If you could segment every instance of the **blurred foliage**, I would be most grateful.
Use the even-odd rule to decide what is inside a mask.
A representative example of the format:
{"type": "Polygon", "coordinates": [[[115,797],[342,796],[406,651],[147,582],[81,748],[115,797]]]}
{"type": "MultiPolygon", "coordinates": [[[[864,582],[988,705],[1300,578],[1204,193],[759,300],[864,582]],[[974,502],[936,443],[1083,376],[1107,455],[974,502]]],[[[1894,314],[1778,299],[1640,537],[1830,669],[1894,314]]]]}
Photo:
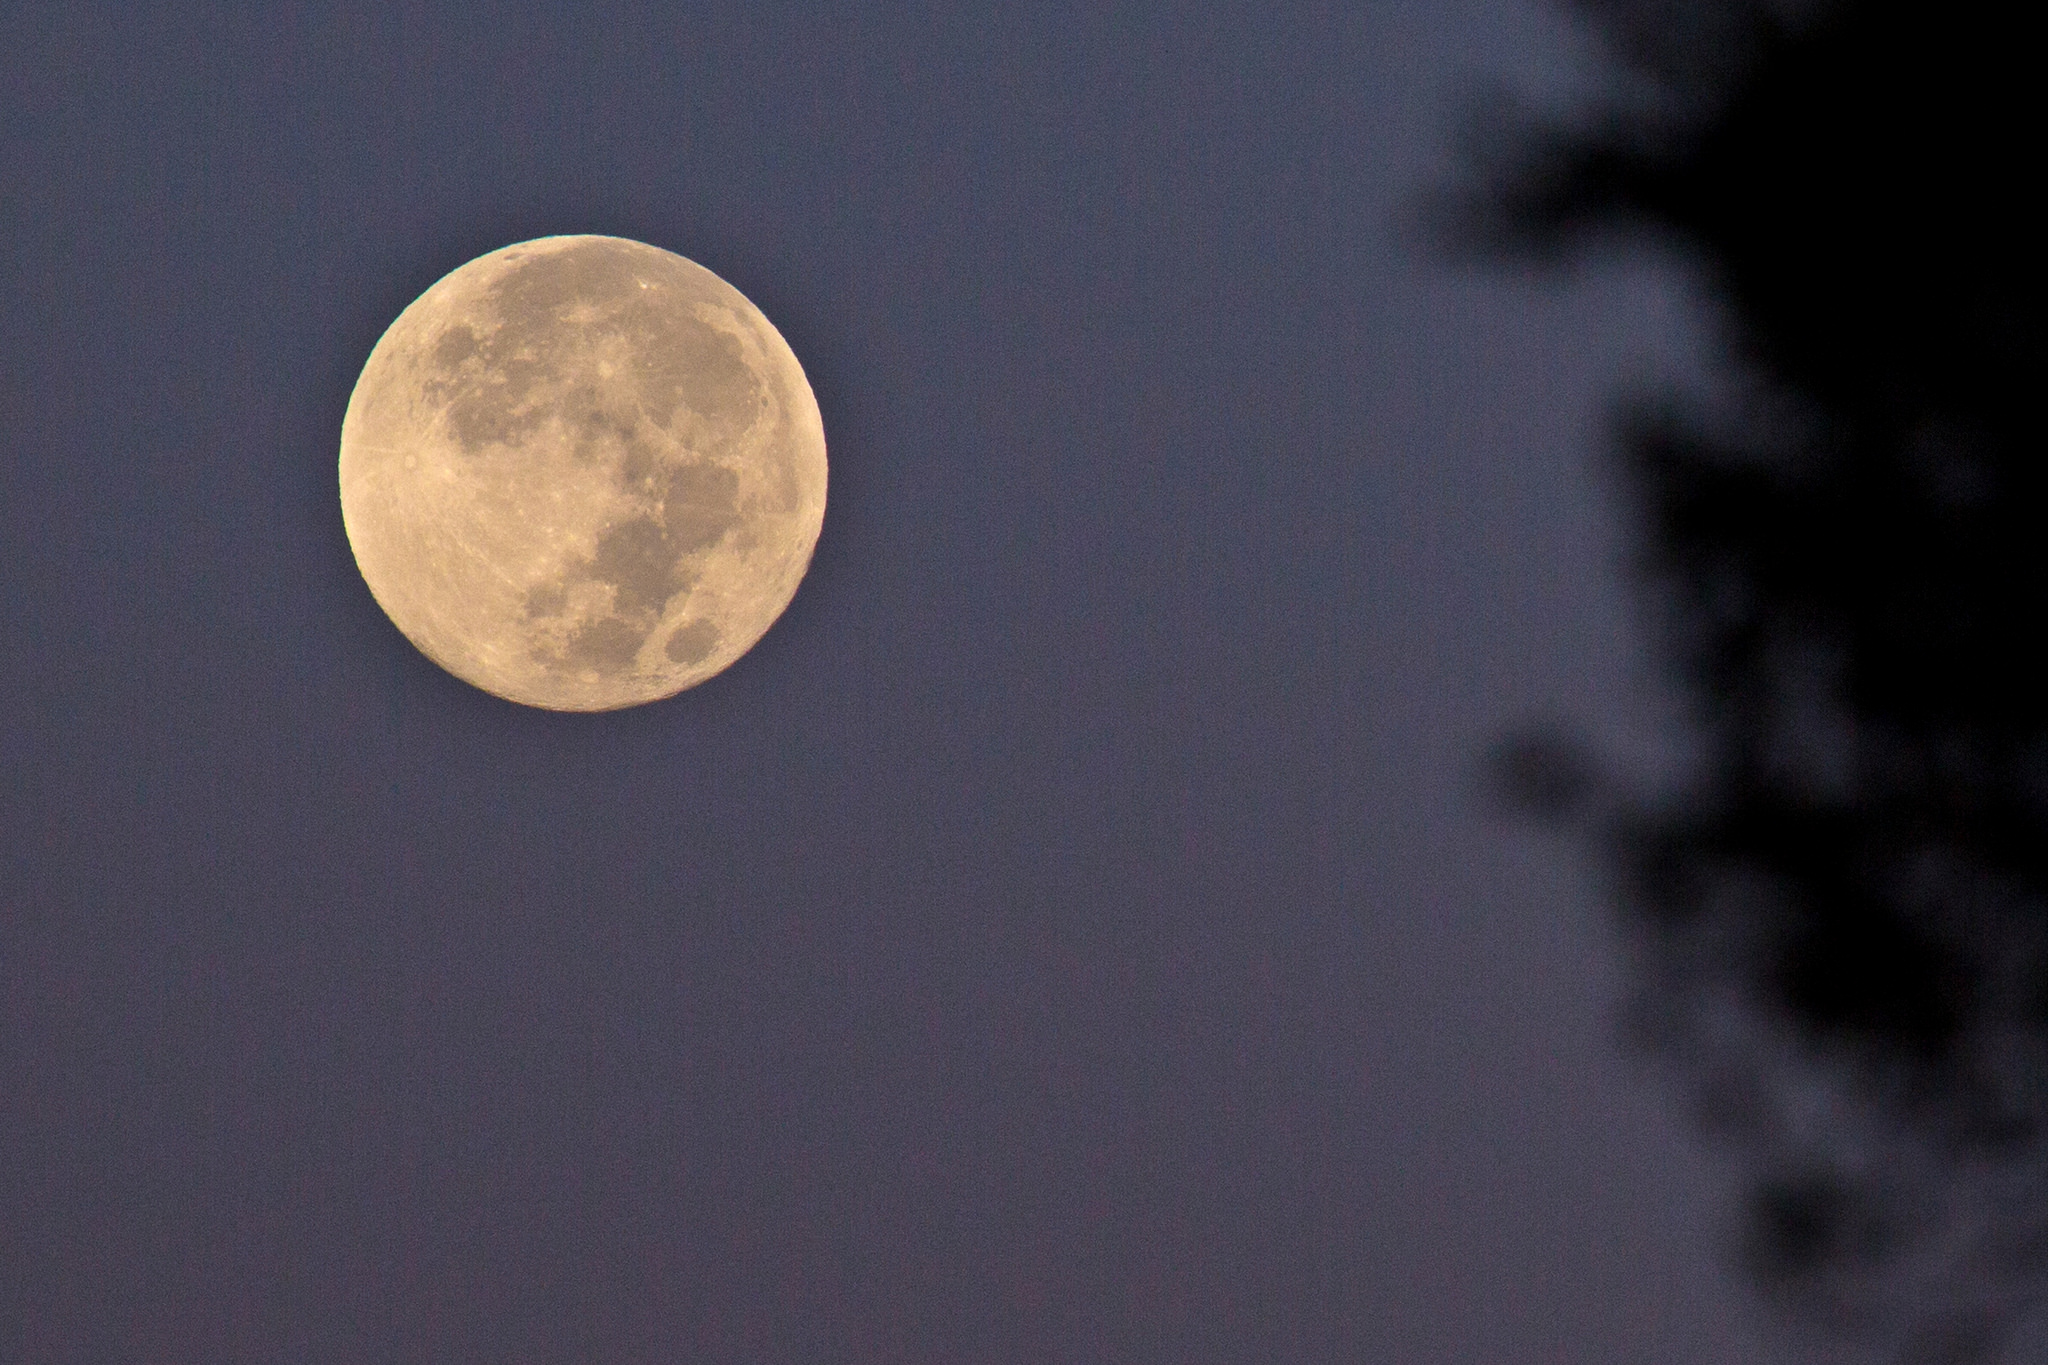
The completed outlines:
{"type": "Polygon", "coordinates": [[[1614,59],[1608,97],[1563,119],[1496,110],[1478,147],[1482,184],[1443,221],[1464,248],[1544,261],[1640,243],[1675,253],[1701,285],[1722,339],[1726,393],[1639,398],[1620,421],[1640,581],[1668,664],[1683,685],[1704,760],[1678,792],[1629,797],[1558,743],[1527,737],[1499,749],[1500,786],[1529,809],[1576,818],[1610,850],[1623,904],[1645,942],[1642,1035],[1683,1068],[1711,1125],[1756,1164],[1743,1255],[1762,1285],[1883,1360],[1985,1362],[2019,1346],[2048,1278],[2048,649],[2048,469],[2042,459],[2044,328],[2034,52],[2023,9],[1980,2],[1768,5],[1756,0],[1582,0],[1614,59]]]}

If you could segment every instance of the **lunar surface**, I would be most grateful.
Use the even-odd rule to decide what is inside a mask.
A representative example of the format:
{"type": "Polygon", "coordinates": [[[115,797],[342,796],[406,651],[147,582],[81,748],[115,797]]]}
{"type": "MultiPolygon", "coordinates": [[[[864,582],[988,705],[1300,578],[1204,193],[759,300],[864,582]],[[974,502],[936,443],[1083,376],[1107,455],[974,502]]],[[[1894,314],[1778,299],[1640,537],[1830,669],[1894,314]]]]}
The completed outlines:
{"type": "Polygon", "coordinates": [[[760,311],[716,275],[685,258],[628,239],[568,235],[515,244],[476,259],[441,279],[402,313],[376,345],[355,388],[343,423],[339,471],[344,524],[359,567],[379,604],[420,650],[457,676],[513,702],[559,710],[602,711],[664,698],[717,674],[748,650],[786,608],[807,568],[822,523],[828,473],[821,416],[796,356],[760,311]]]}

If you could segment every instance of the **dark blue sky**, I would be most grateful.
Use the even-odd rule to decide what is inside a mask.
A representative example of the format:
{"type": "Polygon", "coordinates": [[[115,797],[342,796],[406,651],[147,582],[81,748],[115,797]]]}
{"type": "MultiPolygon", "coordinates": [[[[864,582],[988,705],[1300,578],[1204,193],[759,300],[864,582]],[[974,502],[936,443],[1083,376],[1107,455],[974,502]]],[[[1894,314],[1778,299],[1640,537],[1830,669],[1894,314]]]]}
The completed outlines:
{"type": "Polygon", "coordinates": [[[1623,377],[1690,349],[1681,297],[1646,267],[1536,284],[1432,262],[1398,226],[1411,196],[1444,179],[1459,102],[1486,76],[1563,89],[1574,49],[1543,11],[1497,0],[1412,5],[892,7],[883,18],[767,4],[673,6],[11,5],[0,10],[0,696],[0,1361],[47,1362],[1282,1362],[1725,1361],[1747,1356],[1738,1298],[1715,1274],[1712,1185],[1680,1113],[1613,1050],[1616,952],[1588,878],[1560,852],[1496,826],[1473,796],[1473,764],[1493,733],[1531,713],[1572,715],[1615,743],[1643,734],[1613,508],[1598,477],[1603,399],[1623,377]],[[350,561],[335,490],[338,431],[353,379],[384,326],[441,273],[506,242],[561,231],[633,236],[705,263],[760,304],[808,368],[831,444],[831,502],[814,569],[782,623],[729,673],[664,704],[592,717],[518,709],[443,675],[382,617],[350,561]]]}

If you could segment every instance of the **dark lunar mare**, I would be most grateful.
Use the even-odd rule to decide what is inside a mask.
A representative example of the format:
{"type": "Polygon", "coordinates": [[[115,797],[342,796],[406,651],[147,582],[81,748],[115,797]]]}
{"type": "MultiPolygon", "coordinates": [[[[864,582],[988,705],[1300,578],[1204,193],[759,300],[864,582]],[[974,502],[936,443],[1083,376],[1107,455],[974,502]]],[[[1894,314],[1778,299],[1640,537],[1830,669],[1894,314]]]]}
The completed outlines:
{"type": "Polygon", "coordinates": [[[1498,772],[1529,806],[1576,816],[1611,854],[1624,905],[1646,944],[1642,1035],[1683,1065],[1713,1122],[1756,1166],[1743,1245],[1757,1279],[1890,1361],[1996,1360],[2040,1301],[2048,1262],[2048,650],[2048,481],[2039,434],[2044,343],[2036,53],[2020,10],[1982,2],[1768,5],[1750,0],[1587,0],[1619,63],[1614,99],[1564,127],[1518,119],[1484,145],[1489,184],[1445,221],[1465,244],[1549,257],[1599,241],[1648,240],[1679,252],[1710,291],[1739,398],[1720,405],[1663,393],[1636,402],[1622,431],[1642,582],[1670,668],[1686,687],[1702,760],[1680,791],[1632,797],[1571,749],[1534,734],[1503,745],[1498,772]],[[1821,1094],[1842,1097],[1820,1120],[1804,1116],[1821,1094]]]}
{"type": "MultiPolygon", "coordinates": [[[[716,299],[723,287],[709,273],[648,247],[591,239],[545,253],[528,252],[483,294],[482,305],[497,327],[481,339],[468,325],[453,325],[434,345],[435,377],[424,387],[430,399],[446,404],[450,428],[467,453],[484,458],[493,446],[519,446],[558,415],[574,432],[579,459],[616,466],[622,488],[647,510],[604,531],[593,555],[571,571],[563,585],[534,591],[525,605],[530,619],[561,614],[576,583],[600,583],[612,589],[612,612],[577,625],[560,653],[536,651],[536,657],[558,672],[626,670],[672,600],[695,583],[683,557],[716,545],[739,523],[738,474],[710,462],[710,455],[759,421],[766,400],[735,339],[693,315],[691,303],[716,299]],[[561,379],[585,366],[592,338],[619,339],[632,367],[625,383],[579,381],[558,392],[561,379]],[[682,429],[694,447],[695,458],[678,461],[654,438],[682,429]]],[[[672,635],[666,652],[673,663],[697,662],[716,648],[717,630],[698,621],[672,635]]]]}

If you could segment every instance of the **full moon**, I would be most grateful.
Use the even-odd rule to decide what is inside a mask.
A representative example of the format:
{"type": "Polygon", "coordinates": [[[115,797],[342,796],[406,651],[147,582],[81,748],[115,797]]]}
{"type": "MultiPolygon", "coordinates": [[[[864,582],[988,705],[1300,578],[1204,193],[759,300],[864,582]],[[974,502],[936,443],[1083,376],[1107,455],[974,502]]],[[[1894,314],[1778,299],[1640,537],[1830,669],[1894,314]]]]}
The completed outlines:
{"type": "Polygon", "coordinates": [[[665,698],[721,672],[754,645],[789,604],[808,566],[824,517],[827,469],[822,418],[802,368],[781,335],[749,300],[706,268],[654,246],[607,236],[558,236],[510,245],[453,270],[404,310],[375,346],[353,391],[341,431],[340,486],[345,532],[370,591],[398,628],[428,657],[469,683],[516,703],[558,710],[601,712],[665,698]]]}

